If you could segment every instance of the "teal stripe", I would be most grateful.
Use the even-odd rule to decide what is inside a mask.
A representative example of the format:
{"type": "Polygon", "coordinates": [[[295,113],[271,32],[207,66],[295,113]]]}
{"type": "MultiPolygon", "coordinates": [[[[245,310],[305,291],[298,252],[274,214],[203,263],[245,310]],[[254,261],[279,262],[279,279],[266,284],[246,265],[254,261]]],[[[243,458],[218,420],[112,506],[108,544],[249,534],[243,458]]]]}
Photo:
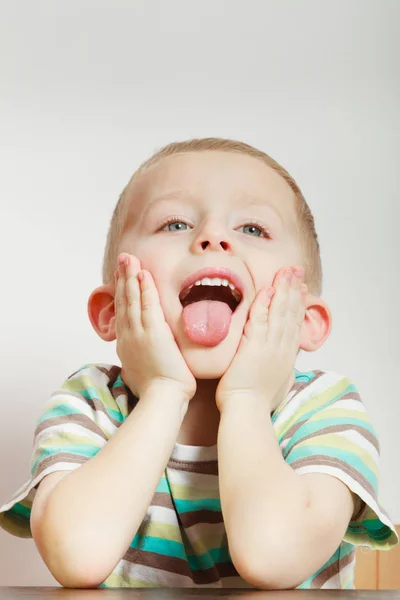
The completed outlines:
{"type": "Polygon", "coordinates": [[[155,553],[188,561],[190,568],[195,571],[203,570],[211,568],[217,563],[231,562],[228,547],[219,548],[215,548],[199,556],[193,555],[187,556],[185,549],[182,543],[155,537],[136,534],[130,546],[132,548],[155,553]]]}
{"type": "Polygon", "coordinates": [[[21,517],[25,519],[29,519],[31,514],[31,509],[24,506],[20,503],[17,503],[11,508],[9,512],[16,515],[21,518],[21,517]]]}
{"type": "Polygon", "coordinates": [[[101,447],[98,447],[86,445],[66,445],[65,446],[42,448],[40,449],[38,458],[34,461],[31,467],[31,471],[32,477],[36,471],[38,466],[42,461],[50,456],[53,456],[59,453],[66,453],[72,456],[70,462],[74,462],[74,456],[86,457],[91,458],[97,454],[100,451],[101,447]]]}
{"type": "Polygon", "coordinates": [[[130,546],[132,548],[138,549],[159,554],[181,559],[186,560],[186,553],[182,543],[164,539],[151,536],[147,536],[139,534],[136,534],[130,546]]]}
{"type": "MultiPolygon", "coordinates": [[[[366,531],[372,539],[377,540],[385,540],[391,536],[392,532],[390,528],[382,523],[378,518],[374,519],[366,519],[362,522],[361,527],[361,531],[366,531]]],[[[360,533],[360,524],[352,526],[350,522],[348,529],[349,534],[355,534],[360,533]]]]}
{"type": "MultiPolygon", "coordinates": [[[[333,396],[327,400],[324,404],[319,404],[317,407],[302,415],[301,420],[309,419],[313,417],[317,413],[331,406],[334,408],[334,403],[342,399],[344,395],[353,392],[358,394],[358,391],[354,384],[350,384],[346,389],[340,392],[335,396],[333,396]]],[[[326,388],[316,393],[315,398],[316,398],[321,394],[325,394],[331,388],[326,388]]],[[[342,408],[343,412],[350,409],[342,408]]],[[[309,399],[312,401],[314,398],[309,399]]]]}
{"type": "MultiPolygon", "coordinates": [[[[327,457],[340,460],[352,466],[357,471],[372,485],[375,492],[377,492],[378,482],[377,477],[360,457],[350,452],[329,446],[307,446],[307,441],[303,444],[305,445],[297,446],[285,460],[289,465],[293,465],[294,462],[303,458],[308,458],[320,454],[327,457]]],[[[337,465],[340,470],[342,465],[337,465]]],[[[318,466],[317,462],[314,466],[318,466]]]]}
{"type": "Polygon", "coordinates": [[[339,559],[340,552],[339,554],[340,546],[337,550],[329,560],[317,571],[299,586],[295,589],[309,589],[312,587],[312,583],[316,576],[321,572],[339,559]]]}
{"type": "Polygon", "coordinates": [[[209,510],[219,512],[221,512],[221,504],[219,499],[207,499],[189,500],[175,499],[175,503],[178,513],[183,513],[200,510],[209,510]]]}
{"type": "Polygon", "coordinates": [[[103,404],[96,388],[89,386],[84,389],[78,391],[77,393],[88,399],[92,400],[96,399],[100,401],[103,405],[110,417],[116,420],[121,423],[124,421],[124,418],[119,410],[111,409],[103,404]]]}
{"type": "Polygon", "coordinates": [[[82,415],[82,411],[79,410],[65,403],[61,403],[47,411],[41,416],[37,422],[38,425],[49,419],[58,417],[63,416],[74,415],[72,414],[82,415]]]}
{"type": "Polygon", "coordinates": [[[336,417],[328,418],[328,414],[326,418],[313,420],[303,424],[292,436],[285,450],[285,454],[288,454],[294,445],[302,442],[306,438],[311,435],[318,434],[321,436],[335,436],[335,432],[323,432],[322,430],[332,426],[342,425],[346,426],[344,430],[352,429],[352,426],[356,426],[364,429],[376,437],[376,433],[370,422],[355,418],[343,416],[344,417],[336,417]]]}
{"type": "Polygon", "coordinates": [[[295,369],[294,370],[295,378],[295,382],[308,382],[313,380],[317,376],[312,371],[300,372],[299,370],[295,369]]]}
{"type": "MultiPolygon", "coordinates": [[[[75,393],[77,393],[81,395],[87,399],[93,400],[96,399],[101,401],[100,395],[99,394],[96,388],[92,386],[88,386],[83,389],[75,393]]],[[[84,380],[82,383],[85,384],[84,380]]]]}
{"type": "Polygon", "coordinates": [[[162,477],[162,478],[159,482],[156,489],[156,492],[161,493],[165,493],[170,494],[168,483],[165,477],[162,477]]]}

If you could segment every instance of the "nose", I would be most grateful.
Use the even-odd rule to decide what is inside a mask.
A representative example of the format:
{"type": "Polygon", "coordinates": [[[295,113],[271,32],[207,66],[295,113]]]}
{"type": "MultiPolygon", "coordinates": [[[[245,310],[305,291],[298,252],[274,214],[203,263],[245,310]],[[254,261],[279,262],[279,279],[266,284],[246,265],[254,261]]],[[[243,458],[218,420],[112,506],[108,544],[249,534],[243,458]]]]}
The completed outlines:
{"type": "Polygon", "coordinates": [[[194,241],[194,250],[198,253],[202,253],[205,251],[219,251],[232,252],[232,247],[225,229],[217,224],[213,221],[204,227],[200,232],[194,241]]]}

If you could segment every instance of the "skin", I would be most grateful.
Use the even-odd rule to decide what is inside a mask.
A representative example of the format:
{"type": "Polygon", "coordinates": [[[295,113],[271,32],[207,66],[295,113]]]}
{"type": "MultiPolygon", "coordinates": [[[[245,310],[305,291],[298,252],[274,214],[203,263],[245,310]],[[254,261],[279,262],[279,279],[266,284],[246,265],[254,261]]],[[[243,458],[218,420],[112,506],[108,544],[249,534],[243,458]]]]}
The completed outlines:
{"type": "MultiPolygon", "coordinates": [[[[358,499],[339,479],[322,473],[297,474],[284,460],[271,420],[271,412],[285,399],[294,381],[293,367],[299,349],[314,351],[322,345],[330,333],[331,319],[329,308],[322,299],[302,291],[303,272],[295,218],[293,193],[284,180],[274,171],[257,159],[233,153],[203,152],[169,157],[139,177],[132,186],[130,212],[121,242],[117,283],[97,288],[89,298],[89,316],[97,332],[106,341],[117,339],[117,351],[123,366],[122,375],[130,386],[136,386],[141,401],[111,441],[119,445],[123,457],[122,436],[131,422],[137,436],[159,422],[153,418],[154,411],[162,412],[169,400],[168,416],[181,395],[182,424],[176,441],[191,445],[214,445],[217,441],[220,497],[231,558],[239,574],[255,587],[278,589],[296,587],[324,564],[342,541],[353,512],[359,508],[358,499]],[[229,334],[223,342],[212,348],[193,345],[185,336],[182,327],[182,309],[178,296],[183,279],[203,266],[226,266],[235,271],[244,281],[244,300],[233,316],[229,334]],[[259,230],[242,226],[254,224],[254,219],[263,222],[271,237],[255,235],[259,230]],[[164,224],[168,216],[188,224],[173,232],[164,224]],[[146,427],[141,427],[140,411],[147,412],[146,427]],[[272,288],[272,299],[262,293],[272,288]]],[[[141,475],[141,490],[154,491],[155,464],[148,464],[141,475]]],[[[162,443],[162,435],[155,446],[158,450],[162,443]]],[[[122,541],[115,554],[121,556],[122,541]]],[[[125,443],[134,443],[127,433],[125,443]]],[[[164,436],[171,434],[166,424],[164,436]]],[[[105,449],[99,459],[105,461],[105,449]]]]}
{"type": "MultiPolygon", "coordinates": [[[[212,445],[216,443],[220,416],[215,400],[216,390],[220,379],[227,370],[238,350],[251,307],[259,291],[276,283],[278,272],[286,267],[302,267],[302,257],[298,240],[294,204],[294,193],[282,177],[264,163],[247,155],[212,151],[176,155],[164,159],[134,181],[129,192],[131,200],[127,222],[120,243],[120,252],[137,257],[142,268],[150,272],[157,288],[163,313],[185,361],[196,379],[197,389],[190,403],[177,442],[195,445],[212,445]],[[178,296],[183,279],[203,266],[228,266],[241,277],[245,287],[243,303],[233,315],[229,334],[219,345],[210,348],[194,344],[183,334],[182,307],[178,296]],[[175,224],[164,225],[169,217],[176,218],[175,224]],[[255,219],[269,231],[265,235],[255,219]]],[[[331,329],[331,314],[327,303],[319,297],[308,294],[298,348],[307,351],[317,350],[326,341],[331,329]]],[[[115,284],[97,287],[89,298],[88,311],[92,326],[104,341],[116,340],[114,296],[115,284]]],[[[295,377],[292,371],[289,389],[295,377]]]]}

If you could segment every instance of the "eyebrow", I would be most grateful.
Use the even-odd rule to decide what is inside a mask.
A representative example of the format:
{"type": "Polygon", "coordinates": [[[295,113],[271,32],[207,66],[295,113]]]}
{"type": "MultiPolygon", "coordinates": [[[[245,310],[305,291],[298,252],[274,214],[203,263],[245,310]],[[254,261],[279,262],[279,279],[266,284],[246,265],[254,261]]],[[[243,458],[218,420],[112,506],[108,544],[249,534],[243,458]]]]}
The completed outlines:
{"type": "MultiPolygon", "coordinates": [[[[153,199],[149,203],[142,214],[142,218],[144,218],[150,210],[158,204],[170,201],[187,201],[196,197],[195,195],[183,190],[175,190],[168,193],[157,196],[153,199]]],[[[283,218],[279,211],[267,200],[263,200],[247,196],[248,195],[242,195],[235,201],[235,207],[240,203],[240,208],[259,207],[272,211],[278,218],[283,225],[284,223],[283,218]],[[241,204],[245,200],[249,201],[245,204],[241,204]]]]}

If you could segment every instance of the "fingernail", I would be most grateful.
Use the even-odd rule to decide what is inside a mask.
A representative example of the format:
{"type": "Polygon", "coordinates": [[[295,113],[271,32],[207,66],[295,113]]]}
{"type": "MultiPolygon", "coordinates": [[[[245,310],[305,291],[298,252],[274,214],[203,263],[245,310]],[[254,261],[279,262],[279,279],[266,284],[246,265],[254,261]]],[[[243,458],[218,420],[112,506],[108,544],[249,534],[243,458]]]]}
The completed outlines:
{"type": "Polygon", "coordinates": [[[287,269],[285,272],[285,278],[289,281],[291,280],[292,276],[293,273],[291,269],[287,269]]]}
{"type": "Polygon", "coordinates": [[[304,269],[301,267],[297,267],[294,269],[294,273],[295,277],[299,278],[303,277],[304,273],[304,269]]]}

